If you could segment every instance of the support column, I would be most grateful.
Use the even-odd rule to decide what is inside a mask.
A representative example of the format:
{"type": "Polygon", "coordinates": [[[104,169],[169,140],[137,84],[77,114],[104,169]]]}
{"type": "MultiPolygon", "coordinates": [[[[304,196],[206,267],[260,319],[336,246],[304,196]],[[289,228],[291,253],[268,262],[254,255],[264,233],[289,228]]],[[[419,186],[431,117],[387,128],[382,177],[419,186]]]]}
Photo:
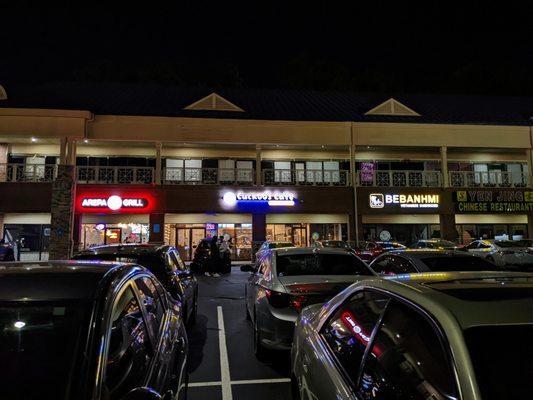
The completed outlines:
{"type": "Polygon", "coordinates": [[[4,237],[4,214],[0,213],[0,242],[4,237]]]}
{"type": "MultiPolygon", "coordinates": [[[[8,144],[4,143],[0,143],[0,182],[6,182],[7,180],[7,173],[8,153],[8,144]]],[[[1,231],[0,234],[1,236],[1,231]]]]}
{"type": "Polygon", "coordinates": [[[441,146],[440,149],[441,162],[442,184],[444,188],[450,187],[449,186],[449,179],[448,166],[447,151],[447,147],[445,146],[441,146]]]}
{"type": "Polygon", "coordinates": [[[528,225],[527,230],[528,234],[528,238],[532,238],[533,236],[533,214],[529,213],[527,216],[528,225]]]}
{"type": "Polygon", "coordinates": [[[162,150],[162,143],[157,141],[156,146],[156,154],[155,175],[155,181],[156,185],[161,185],[162,171],[162,154],[161,156],[162,150]]]}
{"type": "Polygon", "coordinates": [[[531,149],[527,149],[526,152],[528,178],[528,185],[529,187],[533,187],[533,150],[531,149]]]}
{"type": "Polygon", "coordinates": [[[252,261],[255,261],[255,255],[259,248],[263,243],[266,239],[266,214],[257,214],[253,213],[252,216],[252,261]]]}
{"type": "Polygon", "coordinates": [[[69,259],[72,253],[73,247],[74,212],[75,186],[75,170],[73,165],[59,165],[58,170],[57,177],[52,186],[51,213],[51,228],[49,258],[52,260],[57,259],[69,259]]]}
{"type": "Polygon", "coordinates": [[[82,245],[81,241],[82,215],[80,214],[74,214],[73,233],[73,252],[81,251],[82,250],[81,245],[82,245]]]}
{"type": "Polygon", "coordinates": [[[159,213],[155,214],[149,214],[150,234],[149,241],[151,244],[162,245],[164,244],[164,222],[165,214],[159,213]]]}
{"type": "Polygon", "coordinates": [[[51,228],[49,258],[52,260],[57,259],[67,259],[71,257],[73,250],[74,214],[74,210],[76,186],[75,183],[76,144],[74,140],[61,139],[61,145],[60,164],[58,167],[57,177],[53,183],[52,187],[51,210],[51,228]]]}
{"type": "Polygon", "coordinates": [[[255,182],[258,187],[262,184],[262,174],[261,163],[262,159],[261,152],[261,145],[256,145],[256,152],[255,173],[255,182]]]}
{"type": "MultiPolygon", "coordinates": [[[[443,239],[451,241],[455,241],[458,239],[457,236],[456,226],[455,219],[455,214],[440,214],[440,230],[441,228],[440,237],[443,239]]],[[[458,238],[461,239],[463,238],[458,238]]]]}
{"type": "Polygon", "coordinates": [[[67,163],[67,146],[68,138],[64,137],[65,138],[60,138],[60,144],[59,163],[61,165],[66,165],[67,163]]]}

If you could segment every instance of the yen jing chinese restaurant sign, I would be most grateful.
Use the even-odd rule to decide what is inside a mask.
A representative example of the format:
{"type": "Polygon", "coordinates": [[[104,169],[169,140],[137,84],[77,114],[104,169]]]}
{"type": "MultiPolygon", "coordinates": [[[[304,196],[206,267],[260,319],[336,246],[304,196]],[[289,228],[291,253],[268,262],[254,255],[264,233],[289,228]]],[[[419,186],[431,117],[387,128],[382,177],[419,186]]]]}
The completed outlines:
{"type": "Polygon", "coordinates": [[[489,191],[475,190],[466,190],[464,191],[458,191],[454,192],[453,196],[456,212],[463,213],[522,213],[533,212],[533,192],[529,191],[507,190],[498,191],[498,190],[489,191]]]}

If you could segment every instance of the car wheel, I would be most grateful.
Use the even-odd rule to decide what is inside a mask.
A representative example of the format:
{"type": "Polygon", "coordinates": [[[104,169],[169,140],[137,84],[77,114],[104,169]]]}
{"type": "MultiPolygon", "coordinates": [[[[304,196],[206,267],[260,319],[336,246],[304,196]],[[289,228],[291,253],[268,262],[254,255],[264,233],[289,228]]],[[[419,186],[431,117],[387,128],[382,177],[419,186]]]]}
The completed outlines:
{"type": "Polygon", "coordinates": [[[266,359],[267,352],[261,342],[261,338],[259,329],[257,325],[257,315],[254,311],[254,315],[255,317],[253,323],[253,347],[254,353],[257,359],[261,360],[261,361],[266,359]]]}

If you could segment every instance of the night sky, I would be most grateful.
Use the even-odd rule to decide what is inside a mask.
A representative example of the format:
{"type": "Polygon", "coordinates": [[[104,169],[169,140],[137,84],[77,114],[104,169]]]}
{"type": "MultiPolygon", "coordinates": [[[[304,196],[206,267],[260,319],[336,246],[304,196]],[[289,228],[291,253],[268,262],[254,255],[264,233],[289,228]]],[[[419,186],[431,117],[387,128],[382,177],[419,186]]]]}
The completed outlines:
{"type": "Polygon", "coordinates": [[[186,1],[165,8],[155,1],[144,3],[140,8],[129,4],[103,7],[86,2],[83,8],[71,6],[55,8],[44,2],[38,7],[25,1],[13,1],[11,5],[0,6],[0,83],[11,84],[59,81],[158,83],[187,86],[292,88],[303,89],[427,93],[464,93],[533,95],[533,2],[529,0],[489,2],[485,1],[439,2],[431,0],[421,3],[410,1],[352,1],[350,8],[333,1],[322,1],[320,7],[311,2],[286,1],[251,1],[247,3],[186,1]]]}

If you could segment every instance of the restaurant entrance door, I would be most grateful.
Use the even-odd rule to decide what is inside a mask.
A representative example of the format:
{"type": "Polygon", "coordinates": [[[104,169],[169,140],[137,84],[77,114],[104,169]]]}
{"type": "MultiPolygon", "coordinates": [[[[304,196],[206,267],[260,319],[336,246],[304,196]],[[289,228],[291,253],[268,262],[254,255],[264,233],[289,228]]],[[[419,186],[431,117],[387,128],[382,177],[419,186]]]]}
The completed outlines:
{"type": "Polygon", "coordinates": [[[176,227],[176,246],[181,258],[185,261],[192,261],[194,251],[200,242],[201,240],[205,238],[205,228],[201,227],[176,227]]]}

